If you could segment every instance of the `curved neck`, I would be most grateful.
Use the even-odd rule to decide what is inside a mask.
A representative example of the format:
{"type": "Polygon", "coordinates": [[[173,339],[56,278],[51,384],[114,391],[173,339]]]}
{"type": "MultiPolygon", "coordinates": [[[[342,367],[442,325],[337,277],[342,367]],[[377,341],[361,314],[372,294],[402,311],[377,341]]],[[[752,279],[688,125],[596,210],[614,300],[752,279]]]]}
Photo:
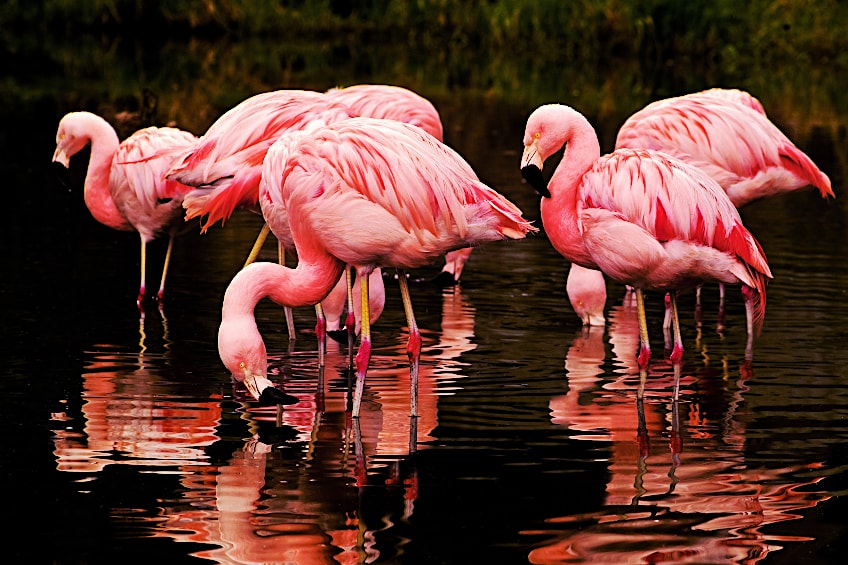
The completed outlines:
{"type": "Polygon", "coordinates": [[[94,218],[101,223],[112,228],[122,230],[132,229],[124,215],[118,210],[112,197],[110,183],[110,174],[114,157],[118,150],[120,143],[116,132],[104,119],[96,119],[91,121],[89,126],[91,150],[89,163],[84,186],[84,200],[87,207],[94,218]]]}
{"type": "Polygon", "coordinates": [[[292,269],[276,263],[264,262],[253,263],[242,269],[232,280],[225,293],[222,310],[222,315],[225,320],[231,317],[247,315],[252,316],[256,305],[264,298],[268,298],[280,305],[292,308],[315,305],[325,298],[340,279],[345,266],[343,262],[328,254],[323,256],[307,259],[299,258],[297,267],[292,269]]]}
{"type": "Polygon", "coordinates": [[[579,224],[577,207],[581,197],[581,186],[586,173],[600,157],[600,148],[597,136],[591,125],[584,119],[585,123],[579,127],[571,128],[563,142],[566,146],[562,159],[551,178],[548,187],[551,194],[550,198],[543,198],[540,209],[543,225],[556,249],[566,258],[587,268],[594,268],[594,263],[585,249],[579,224]]]}
{"type": "Polygon", "coordinates": [[[560,147],[565,144],[565,150],[561,161],[551,178],[550,184],[551,198],[555,199],[563,197],[576,200],[578,191],[584,175],[600,157],[600,147],[597,135],[589,122],[581,115],[576,115],[575,119],[580,121],[565,132],[560,147]]]}

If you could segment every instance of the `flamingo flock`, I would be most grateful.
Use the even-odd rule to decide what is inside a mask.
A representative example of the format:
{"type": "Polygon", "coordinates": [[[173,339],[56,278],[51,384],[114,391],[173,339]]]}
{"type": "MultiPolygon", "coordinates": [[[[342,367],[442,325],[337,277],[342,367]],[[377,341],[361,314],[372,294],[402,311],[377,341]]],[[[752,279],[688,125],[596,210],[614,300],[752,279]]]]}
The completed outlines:
{"type": "MultiPolygon", "coordinates": [[[[168,250],[156,298],[161,302],[174,238],[194,219],[203,233],[240,210],[261,214],[266,226],[224,292],[217,347],[224,366],[257,402],[284,405],[297,401],[268,378],[268,354],[253,313],[265,297],[285,307],[290,337],[294,338],[291,308],[315,307],[320,364],[326,331],[346,333],[350,349],[359,338],[350,416],[358,418],[371,354],[371,329],[385,306],[382,269],[396,269],[409,333],[407,346],[410,368],[410,416],[417,416],[417,381],[421,339],[413,308],[407,271],[444,261],[440,281],[457,285],[473,248],[499,241],[520,240],[539,231],[513,202],[481,181],[470,165],[444,141],[443,125],[434,104],[422,96],[400,86],[364,84],[324,91],[280,90],[256,94],[227,111],[200,136],[173,128],[144,128],[122,142],[106,120],[88,112],[72,112],[60,120],[53,160],[67,168],[71,157],[90,143],[91,151],[84,187],[85,202],[94,219],[114,229],[139,233],[141,240],[141,279],[137,301],[141,309],[146,298],[146,246],[154,237],[169,236],[168,250]],[[255,261],[269,230],[278,240],[278,262],[255,261]],[[287,252],[296,260],[295,268],[284,265],[287,252]]],[[[665,293],[673,345],[669,358],[679,367],[684,353],[677,301],[678,293],[713,283],[740,285],[745,302],[749,337],[758,334],[764,325],[767,281],[772,278],[765,252],[741,220],[737,207],[785,192],[814,186],[824,198],[835,196],[828,177],[769,120],[761,103],[747,92],[733,89],[714,89],[654,102],[629,118],[620,128],[614,151],[603,156],[593,125],[577,110],[564,104],[545,104],[528,113],[518,176],[539,192],[541,221],[552,247],[571,264],[565,291],[584,326],[605,326],[606,278],[635,291],[639,326],[637,399],[642,400],[651,356],[644,293],[665,293]],[[565,147],[565,153],[547,182],[542,172],[546,161],[565,147]]]]}

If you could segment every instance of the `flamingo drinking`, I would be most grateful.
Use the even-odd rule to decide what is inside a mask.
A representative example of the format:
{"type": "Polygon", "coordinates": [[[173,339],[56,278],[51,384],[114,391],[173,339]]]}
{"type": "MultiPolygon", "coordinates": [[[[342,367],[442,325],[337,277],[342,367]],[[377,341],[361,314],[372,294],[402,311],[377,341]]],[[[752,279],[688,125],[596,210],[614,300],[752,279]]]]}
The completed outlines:
{"type": "Polygon", "coordinates": [[[348,264],[354,266],[361,279],[362,326],[360,346],[356,358],[357,376],[352,405],[352,417],[358,417],[371,351],[368,275],[378,267],[397,268],[409,331],[407,351],[410,359],[411,415],[417,415],[417,374],[421,342],[410,299],[405,270],[426,266],[451,250],[506,239],[521,239],[535,230],[512,202],[482,183],[458,154],[416,126],[382,119],[354,118],[312,130],[283,136],[269,150],[262,169],[266,189],[259,201],[278,204],[265,210],[284,209],[294,221],[289,222],[299,261],[295,269],[262,261],[247,266],[234,277],[225,294],[218,342],[221,359],[236,379],[242,381],[256,398],[272,385],[267,378],[267,354],[253,314],[256,304],[265,297],[290,308],[315,304],[326,297],[348,264]]]}

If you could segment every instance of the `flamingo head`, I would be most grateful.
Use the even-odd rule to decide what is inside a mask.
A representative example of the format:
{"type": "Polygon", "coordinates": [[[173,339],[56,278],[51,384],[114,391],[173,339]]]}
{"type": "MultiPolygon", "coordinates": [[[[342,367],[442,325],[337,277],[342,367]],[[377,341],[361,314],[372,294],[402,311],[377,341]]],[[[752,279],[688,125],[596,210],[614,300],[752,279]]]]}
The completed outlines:
{"type": "Polygon", "coordinates": [[[261,404],[295,404],[298,399],[279,390],[267,377],[267,351],[252,316],[225,317],[219,328],[218,340],[219,356],[235,380],[243,383],[252,397],[261,404]]]}

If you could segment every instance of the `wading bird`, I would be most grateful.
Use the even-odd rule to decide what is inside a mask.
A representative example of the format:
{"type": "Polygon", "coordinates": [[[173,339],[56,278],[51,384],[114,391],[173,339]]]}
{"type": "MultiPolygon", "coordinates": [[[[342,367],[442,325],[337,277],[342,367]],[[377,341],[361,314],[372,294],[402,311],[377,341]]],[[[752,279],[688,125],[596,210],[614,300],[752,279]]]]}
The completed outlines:
{"type": "MultiPolygon", "coordinates": [[[[699,168],[715,180],[724,190],[737,209],[763,198],[809,187],[817,188],[822,197],[834,196],[829,178],[768,118],[761,102],[749,93],[738,89],[711,88],[707,90],[653,102],[627,119],[618,132],[615,148],[645,148],[664,152],[699,168]]],[[[602,274],[583,275],[581,291],[599,293],[605,287],[602,274]]],[[[723,314],[724,289],[720,282],[720,325],[723,314]]],[[[572,303],[586,299],[581,295],[568,293],[572,303]]]]}
{"type": "Polygon", "coordinates": [[[644,290],[669,292],[675,344],[670,358],[677,364],[682,360],[683,348],[677,313],[676,291],[695,287],[708,281],[743,284],[748,309],[757,328],[761,327],[765,306],[765,280],[771,273],[760,245],[743,225],[738,212],[720,186],[702,171],[668,155],[646,149],[622,149],[601,157],[597,133],[581,113],[566,105],[548,104],[538,108],[529,116],[525,131],[521,170],[524,178],[542,194],[541,215],[544,228],[554,248],[568,260],[585,268],[600,270],[612,279],[635,289],[640,323],[640,344],[639,359],[641,374],[638,396],[643,396],[650,352],[643,296],[644,290]],[[566,150],[548,184],[544,183],[541,171],[544,161],[564,146],[566,150]]]}
{"type": "Polygon", "coordinates": [[[254,317],[254,306],[265,297],[290,308],[315,304],[324,299],[349,264],[360,274],[362,319],[360,346],[356,358],[356,379],[351,416],[358,417],[371,351],[368,275],[378,267],[396,268],[409,329],[407,349],[410,361],[410,414],[416,417],[418,364],[421,342],[410,299],[405,270],[426,266],[449,251],[499,240],[523,238],[535,230],[513,203],[481,182],[461,156],[416,126],[384,119],[352,118],[306,132],[288,134],[277,141],[267,154],[263,167],[263,179],[266,189],[259,201],[263,206],[270,200],[297,220],[289,222],[299,261],[295,269],[272,263],[256,262],[244,268],[234,277],[225,294],[218,342],[221,359],[230,372],[258,398],[273,384],[267,379],[267,354],[254,317]]]}
{"type": "Polygon", "coordinates": [[[137,301],[140,308],[146,293],[147,244],[166,233],[169,239],[157,296],[160,301],[164,298],[165,283],[175,236],[184,228],[184,211],[182,205],[182,194],[186,188],[175,181],[167,180],[163,176],[172,163],[166,155],[159,156],[160,152],[180,149],[192,145],[197,139],[192,133],[169,127],[150,127],[139,130],[121,142],[114,128],[103,117],[87,112],[72,112],[64,116],[59,123],[53,160],[68,169],[71,157],[90,144],[90,157],[84,185],[84,200],[93,217],[102,224],[120,231],[137,231],[141,240],[141,278],[137,301]]]}

